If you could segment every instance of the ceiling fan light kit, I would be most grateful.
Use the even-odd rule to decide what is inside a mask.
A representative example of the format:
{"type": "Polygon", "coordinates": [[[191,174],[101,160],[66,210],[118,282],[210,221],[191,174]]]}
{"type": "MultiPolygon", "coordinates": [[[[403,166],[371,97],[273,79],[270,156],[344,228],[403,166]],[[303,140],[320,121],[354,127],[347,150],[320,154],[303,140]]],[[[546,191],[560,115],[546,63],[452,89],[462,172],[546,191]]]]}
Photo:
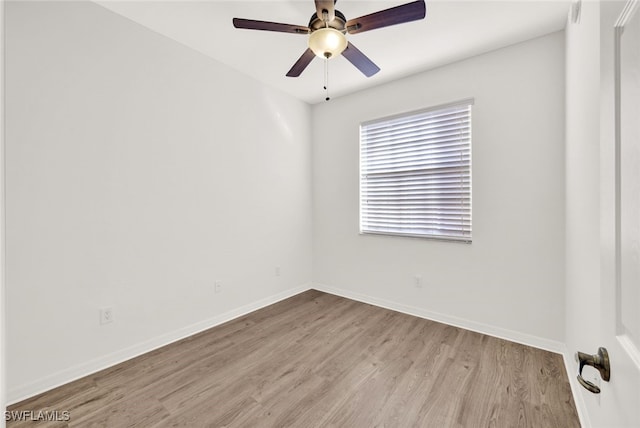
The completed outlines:
{"type": "Polygon", "coordinates": [[[282,32],[296,34],[309,34],[308,48],[296,62],[286,75],[290,77],[298,77],[316,56],[327,60],[341,54],[367,77],[371,77],[381,69],[363,53],[347,40],[346,33],[354,34],[388,26],[424,19],[426,15],[426,8],[424,0],[419,0],[349,20],[339,11],[334,8],[336,0],[315,0],[316,11],[311,17],[308,27],[303,26],[238,18],[233,19],[234,27],[244,29],[282,32]]]}
{"type": "Polygon", "coordinates": [[[347,41],[345,36],[342,32],[330,27],[329,27],[316,30],[310,34],[308,44],[310,49],[319,57],[329,59],[342,53],[347,46],[347,41]]]}

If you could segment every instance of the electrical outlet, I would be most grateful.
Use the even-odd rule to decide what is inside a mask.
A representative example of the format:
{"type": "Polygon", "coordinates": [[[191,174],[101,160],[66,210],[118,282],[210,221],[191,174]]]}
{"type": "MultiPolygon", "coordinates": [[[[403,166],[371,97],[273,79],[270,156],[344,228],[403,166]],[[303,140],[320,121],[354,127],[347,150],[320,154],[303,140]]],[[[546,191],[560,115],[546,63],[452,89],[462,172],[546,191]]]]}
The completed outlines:
{"type": "Polygon", "coordinates": [[[113,309],[110,307],[107,307],[100,309],[100,323],[101,325],[108,324],[113,322],[113,309]]]}
{"type": "Polygon", "coordinates": [[[220,280],[216,280],[214,283],[214,292],[216,293],[220,293],[222,290],[222,283],[220,280]]]}
{"type": "Polygon", "coordinates": [[[281,275],[281,270],[280,266],[276,266],[275,269],[275,275],[276,277],[280,277],[281,275]]]}
{"type": "Polygon", "coordinates": [[[414,275],[414,286],[417,288],[422,288],[423,286],[423,280],[421,275],[414,275]]]}

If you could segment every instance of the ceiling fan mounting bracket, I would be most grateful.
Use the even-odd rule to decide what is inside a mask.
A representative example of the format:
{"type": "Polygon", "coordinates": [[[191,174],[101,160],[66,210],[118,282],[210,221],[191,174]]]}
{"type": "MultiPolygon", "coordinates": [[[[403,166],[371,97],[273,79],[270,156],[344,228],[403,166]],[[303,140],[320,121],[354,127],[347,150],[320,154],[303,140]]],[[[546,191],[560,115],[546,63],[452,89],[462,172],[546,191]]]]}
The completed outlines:
{"type": "Polygon", "coordinates": [[[311,33],[319,29],[329,27],[337,30],[343,33],[346,33],[346,17],[339,11],[335,9],[335,17],[332,21],[326,22],[315,13],[311,16],[308,27],[311,33]]]}

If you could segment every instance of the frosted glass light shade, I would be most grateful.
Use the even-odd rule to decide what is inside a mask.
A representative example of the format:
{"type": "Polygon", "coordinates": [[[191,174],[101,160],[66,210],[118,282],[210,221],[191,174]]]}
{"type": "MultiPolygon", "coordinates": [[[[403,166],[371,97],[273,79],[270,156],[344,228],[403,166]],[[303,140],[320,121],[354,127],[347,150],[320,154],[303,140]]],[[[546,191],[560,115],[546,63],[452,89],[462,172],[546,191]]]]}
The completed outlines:
{"type": "Polygon", "coordinates": [[[325,58],[329,58],[341,54],[347,46],[347,41],[345,35],[341,32],[333,28],[322,28],[314,31],[309,38],[309,47],[318,57],[325,58]]]}

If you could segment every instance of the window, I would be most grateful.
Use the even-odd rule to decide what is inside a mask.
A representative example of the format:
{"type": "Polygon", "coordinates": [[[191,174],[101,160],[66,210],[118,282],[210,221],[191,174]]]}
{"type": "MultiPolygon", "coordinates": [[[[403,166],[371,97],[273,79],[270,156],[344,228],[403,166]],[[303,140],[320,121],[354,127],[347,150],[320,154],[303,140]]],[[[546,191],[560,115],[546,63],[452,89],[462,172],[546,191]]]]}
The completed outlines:
{"type": "Polygon", "coordinates": [[[471,242],[471,108],[473,100],[465,101],[363,123],[360,128],[360,233],[366,233],[426,237],[471,242]]]}

